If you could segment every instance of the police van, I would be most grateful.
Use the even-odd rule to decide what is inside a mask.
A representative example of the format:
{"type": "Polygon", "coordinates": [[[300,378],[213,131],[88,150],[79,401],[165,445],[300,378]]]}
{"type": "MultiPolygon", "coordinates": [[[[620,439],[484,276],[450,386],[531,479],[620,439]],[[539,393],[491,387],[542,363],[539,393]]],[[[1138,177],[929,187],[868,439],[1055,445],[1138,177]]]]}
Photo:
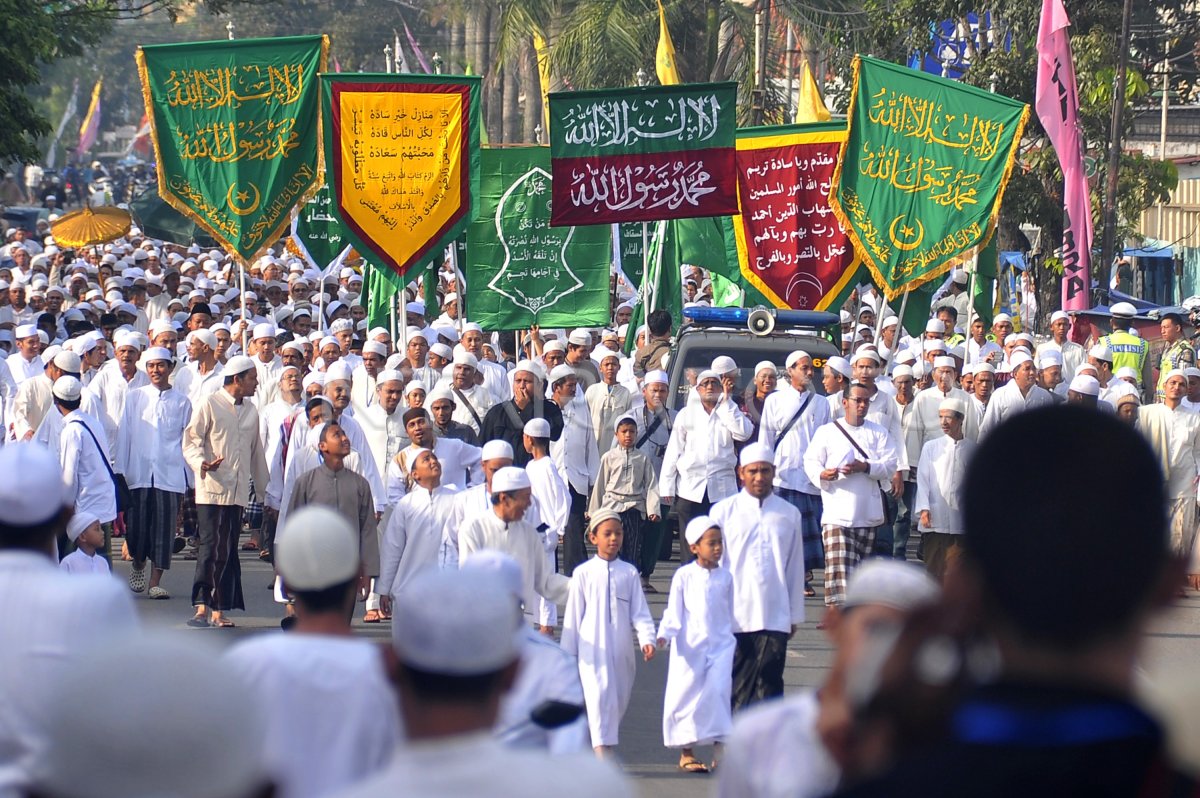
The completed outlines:
{"type": "Polygon", "coordinates": [[[784,364],[788,355],[795,350],[803,350],[811,356],[817,373],[813,380],[813,389],[824,394],[820,372],[829,357],[840,354],[840,318],[837,314],[817,311],[733,308],[690,307],[682,310],[684,320],[672,346],[668,362],[669,386],[668,407],[677,411],[685,406],[697,375],[710,367],[716,356],[730,356],[738,366],[737,386],[741,391],[753,382],[755,365],[765,360],[777,364],[781,383],[787,381],[784,364]]]}

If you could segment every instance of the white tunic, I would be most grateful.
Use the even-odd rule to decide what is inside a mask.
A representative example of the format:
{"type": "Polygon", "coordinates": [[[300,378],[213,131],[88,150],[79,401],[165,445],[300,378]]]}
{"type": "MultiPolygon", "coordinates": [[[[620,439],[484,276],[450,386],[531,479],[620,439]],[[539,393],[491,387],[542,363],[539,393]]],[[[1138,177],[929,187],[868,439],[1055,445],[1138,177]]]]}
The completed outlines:
{"type": "Polygon", "coordinates": [[[599,452],[601,456],[609,449],[613,441],[616,420],[630,409],[632,402],[630,391],[620,383],[610,386],[601,382],[593,385],[586,390],[585,399],[589,409],[592,426],[596,436],[599,452]]]}
{"type": "Polygon", "coordinates": [[[927,443],[923,447],[917,474],[917,490],[913,509],[914,519],[919,522],[920,513],[930,511],[932,526],[917,525],[919,530],[950,534],[963,534],[961,493],[967,467],[977,447],[976,443],[968,439],[957,441],[944,435],[927,443]]]}
{"type": "Polygon", "coordinates": [[[638,569],[620,560],[609,561],[594,557],[577,567],[570,581],[570,589],[563,618],[561,643],[564,650],[576,656],[585,698],[592,747],[617,745],[620,723],[630,700],[639,652],[634,648],[630,631],[636,630],[639,647],[655,643],[654,624],[642,590],[638,569]]]}
{"type": "MultiPolygon", "coordinates": [[[[528,461],[525,468],[531,482],[533,498],[537,505],[541,521],[546,527],[542,534],[548,568],[555,569],[555,554],[560,538],[564,533],[571,506],[570,494],[551,457],[545,457],[528,461]]],[[[553,603],[539,597],[539,621],[541,625],[551,627],[557,625],[557,608],[553,603]]]]}
{"type": "Polygon", "coordinates": [[[707,489],[709,501],[715,502],[735,493],[737,489],[734,471],[736,463],[735,442],[747,441],[754,430],[750,420],[729,398],[719,402],[710,414],[700,402],[687,406],[677,415],[663,460],[659,491],[662,497],[679,497],[695,502],[703,501],[707,489]]]}
{"type": "Polygon", "coordinates": [[[208,374],[201,374],[195,362],[191,362],[175,373],[173,381],[174,387],[179,390],[192,402],[194,408],[198,408],[203,401],[222,387],[224,383],[223,366],[219,361],[208,374]]]}
{"type": "Polygon", "coordinates": [[[42,374],[45,366],[41,358],[37,356],[27,361],[20,352],[14,352],[6,358],[8,367],[18,387],[27,380],[42,374]]]}
{"type": "Polygon", "coordinates": [[[440,486],[431,490],[415,485],[391,510],[380,541],[381,568],[377,584],[379,593],[395,596],[414,577],[425,570],[440,567],[444,541],[445,523],[450,513],[456,494],[455,490],[440,486]]]}
{"type": "Polygon", "coordinates": [[[63,481],[72,488],[76,512],[90,512],[103,523],[111,522],[117,517],[116,487],[112,476],[109,471],[109,454],[102,426],[99,421],[79,410],[75,410],[62,417],[63,424],[59,440],[59,457],[63,470],[63,481]]]}
{"type": "Polygon", "coordinates": [[[150,381],[145,372],[136,369],[131,379],[125,379],[115,361],[111,361],[101,369],[96,379],[92,381],[89,389],[96,397],[102,409],[99,419],[104,426],[110,451],[115,447],[118,427],[123,415],[128,391],[149,385],[150,381]]]}
{"type": "Polygon", "coordinates": [[[895,471],[898,458],[898,445],[885,429],[869,420],[855,428],[842,420],[825,425],[817,431],[804,459],[806,474],[821,489],[823,502],[822,525],[849,528],[875,527],[883,524],[885,516],[880,494],[881,484],[886,483],[895,471]],[[848,465],[855,461],[864,461],[863,456],[834,424],[840,425],[857,443],[867,456],[868,472],[845,475],[839,474],[832,480],[821,480],[821,471],[848,465]]]}
{"type": "Polygon", "coordinates": [[[460,565],[468,559],[473,552],[485,549],[495,549],[511,555],[521,565],[522,571],[525,614],[531,617],[536,610],[539,595],[557,604],[566,602],[568,586],[571,582],[569,578],[553,572],[547,565],[541,538],[528,519],[505,523],[493,512],[485,512],[470,518],[458,531],[458,552],[460,565]]]}
{"type": "Polygon", "coordinates": [[[736,646],[733,630],[734,580],[725,568],[706,569],[694,561],[677,570],[672,577],[667,606],[659,626],[657,638],[671,641],[669,668],[663,710],[663,736],[666,747],[688,747],[724,741],[732,727],[731,701],[733,656],[736,646]]]}
{"type": "Polygon", "coordinates": [[[574,492],[587,496],[599,473],[599,450],[587,403],[578,397],[560,408],[563,419],[563,431],[557,441],[551,441],[550,454],[562,478],[574,492]]]}
{"type": "Polygon", "coordinates": [[[130,488],[155,488],[181,494],[186,492],[192,474],[183,457],[183,433],[191,419],[192,405],[180,392],[170,388],[163,392],[151,385],[133,389],[126,398],[124,412],[119,426],[114,454],[114,470],[124,475],[130,488]]]}
{"type": "Polygon", "coordinates": [[[1186,410],[1181,406],[1172,410],[1164,404],[1152,404],[1139,408],[1137,427],[1147,439],[1163,467],[1166,478],[1166,496],[1171,500],[1182,498],[1190,493],[1194,495],[1197,476],[1200,475],[1200,415],[1186,410]]]}
{"type": "MultiPolygon", "coordinates": [[[[435,439],[433,451],[442,468],[441,485],[460,491],[481,483],[484,479],[481,462],[481,449],[457,439],[441,437],[435,439]]],[[[386,468],[386,493],[388,504],[393,505],[401,499],[407,491],[407,474],[393,456],[388,462],[386,468]]],[[[421,448],[411,444],[400,451],[410,453],[405,456],[411,456],[421,448]]]]}
{"type": "Polygon", "coordinates": [[[60,561],[59,566],[62,571],[74,574],[95,574],[103,576],[111,576],[111,568],[108,562],[98,554],[89,555],[81,549],[76,549],[60,561]]]}
{"type": "MultiPolygon", "coordinates": [[[[908,431],[918,452],[926,444],[942,436],[940,424],[939,406],[943,400],[952,398],[961,400],[969,406],[969,394],[959,388],[952,388],[947,394],[935,386],[918,392],[913,401],[908,431]]],[[[968,410],[965,414],[963,426],[964,437],[973,440],[978,440],[978,419],[968,410]]]]}
{"type": "Polygon", "coordinates": [[[734,589],[733,628],[735,632],[772,631],[790,633],[792,626],[805,622],[804,595],[805,567],[800,513],[792,504],[773,494],[760,501],[743,490],[711,507],[709,515],[721,526],[724,544],[720,565],[732,576],[734,589]]]}
{"type": "Polygon", "coordinates": [[[403,738],[398,700],[386,676],[382,653],[374,642],[350,637],[275,632],[245,640],[230,648],[224,659],[256,686],[268,724],[264,754],[267,772],[279,789],[280,798],[323,798],[361,781],[385,767],[403,738]]]}
{"type": "Polygon", "coordinates": [[[360,424],[380,474],[386,472],[388,465],[399,451],[410,443],[402,416],[408,410],[401,402],[393,413],[387,414],[380,403],[376,402],[370,406],[360,409],[356,407],[355,420],[360,424]]]}
{"type": "Polygon", "coordinates": [[[979,430],[980,440],[1005,421],[1024,411],[1053,404],[1053,400],[1049,392],[1037,385],[1030,386],[1029,393],[1023,396],[1014,380],[1011,380],[1002,387],[994,391],[988,402],[979,430]]]}
{"type": "MultiPolygon", "coordinates": [[[[14,399],[10,404],[10,419],[14,439],[20,441],[30,432],[36,432],[48,411],[53,407],[52,381],[43,374],[25,381],[16,392],[14,399]]],[[[5,403],[0,399],[0,407],[5,403]]]]}
{"type": "Polygon", "coordinates": [[[1052,339],[1039,345],[1036,350],[1035,360],[1041,358],[1043,351],[1052,350],[1060,352],[1063,361],[1062,374],[1064,384],[1069,385],[1075,375],[1077,368],[1087,362],[1087,354],[1082,346],[1067,339],[1061,346],[1052,339]]]}
{"type": "Polygon", "coordinates": [[[819,490],[808,478],[803,469],[803,456],[816,430],[830,420],[829,406],[822,396],[806,391],[801,393],[790,386],[785,386],[767,396],[763,409],[758,440],[775,451],[775,486],[814,495],[819,494],[819,490]],[[807,400],[807,405],[802,413],[781,438],[784,429],[807,400]]]}
{"type": "Polygon", "coordinates": [[[450,388],[455,404],[455,408],[452,414],[452,420],[465,424],[471,427],[478,435],[483,420],[494,402],[491,393],[483,385],[476,385],[466,389],[450,388]],[[474,415],[469,407],[474,407],[474,415]]]}

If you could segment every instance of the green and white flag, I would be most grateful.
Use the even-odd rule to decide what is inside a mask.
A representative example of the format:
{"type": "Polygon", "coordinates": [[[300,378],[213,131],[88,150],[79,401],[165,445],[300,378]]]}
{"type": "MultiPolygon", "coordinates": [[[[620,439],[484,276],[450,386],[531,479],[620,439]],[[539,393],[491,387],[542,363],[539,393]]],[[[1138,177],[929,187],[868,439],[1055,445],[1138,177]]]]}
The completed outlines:
{"type": "Polygon", "coordinates": [[[468,227],[465,272],[467,303],[471,320],[490,330],[519,330],[535,324],[547,327],[601,326],[608,323],[610,310],[610,284],[611,234],[608,226],[550,227],[551,174],[549,149],[541,146],[482,150],[478,217],[468,227]]]}
{"type": "Polygon", "coordinates": [[[332,208],[332,197],[327,185],[323,185],[312,198],[299,206],[293,214],[291,232],[291,237],[309,265],[324,272],[346,252],[350,245],[341,222],[335,217],[332,208]]]}

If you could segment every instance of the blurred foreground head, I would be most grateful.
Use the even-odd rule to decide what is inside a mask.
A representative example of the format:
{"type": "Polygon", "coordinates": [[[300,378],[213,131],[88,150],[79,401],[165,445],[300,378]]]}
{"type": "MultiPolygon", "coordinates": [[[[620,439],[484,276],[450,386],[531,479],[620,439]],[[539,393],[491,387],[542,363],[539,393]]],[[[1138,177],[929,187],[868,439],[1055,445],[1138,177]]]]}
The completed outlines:
{"type": "Polygon", "coordinates": [[[1132,633],[1162,599],[1166,581],[1174,572],[1167,531],[1164,482],[1158,459],[1140,433],[1110,415],[1077,407],[1058,406],[1021,413],[982,441],[968,470],[963,497],[969,574],[978,580],[984,623],[990,633],[1023,645],[1069,653],[1089,649],[1132,633]]]}

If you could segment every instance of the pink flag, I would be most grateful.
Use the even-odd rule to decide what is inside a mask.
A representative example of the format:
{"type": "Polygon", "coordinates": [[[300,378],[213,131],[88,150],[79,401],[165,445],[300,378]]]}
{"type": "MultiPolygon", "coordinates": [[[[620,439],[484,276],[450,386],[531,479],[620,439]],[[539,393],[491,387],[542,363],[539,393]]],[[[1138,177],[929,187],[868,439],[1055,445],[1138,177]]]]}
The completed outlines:
{"type": "Polygon", "coordinates": [[[406,22],[402,21],[408,42],[415,56],[423,71],[428,74],[432,72],[431,66],[418,45],[406,22]]]}
{"type": "Polygon", "coordinates": [[[1082,139],[1078,123],[1078,103],[1077,86],[1068,34],[1070,23],[1062,0],[1044,0],[1037,40],[1038,64],[1035,107],[1040,120],[1058,156],[1064,176],[1064,209],[1062,305],[1064,310],[1087,310],[1090,306],[1090,257],[1093,235],[1090,196],[1081,147],[1082,139]]]}
{"type": "Polygon", "coordinates": [[[81,126],[79,140],[75,156],[77,160],[82,160],[96,142],[99,132],[101,117],[101,98],[102,78],[97,80],[92,95],[89,107],[81,126]]]}

